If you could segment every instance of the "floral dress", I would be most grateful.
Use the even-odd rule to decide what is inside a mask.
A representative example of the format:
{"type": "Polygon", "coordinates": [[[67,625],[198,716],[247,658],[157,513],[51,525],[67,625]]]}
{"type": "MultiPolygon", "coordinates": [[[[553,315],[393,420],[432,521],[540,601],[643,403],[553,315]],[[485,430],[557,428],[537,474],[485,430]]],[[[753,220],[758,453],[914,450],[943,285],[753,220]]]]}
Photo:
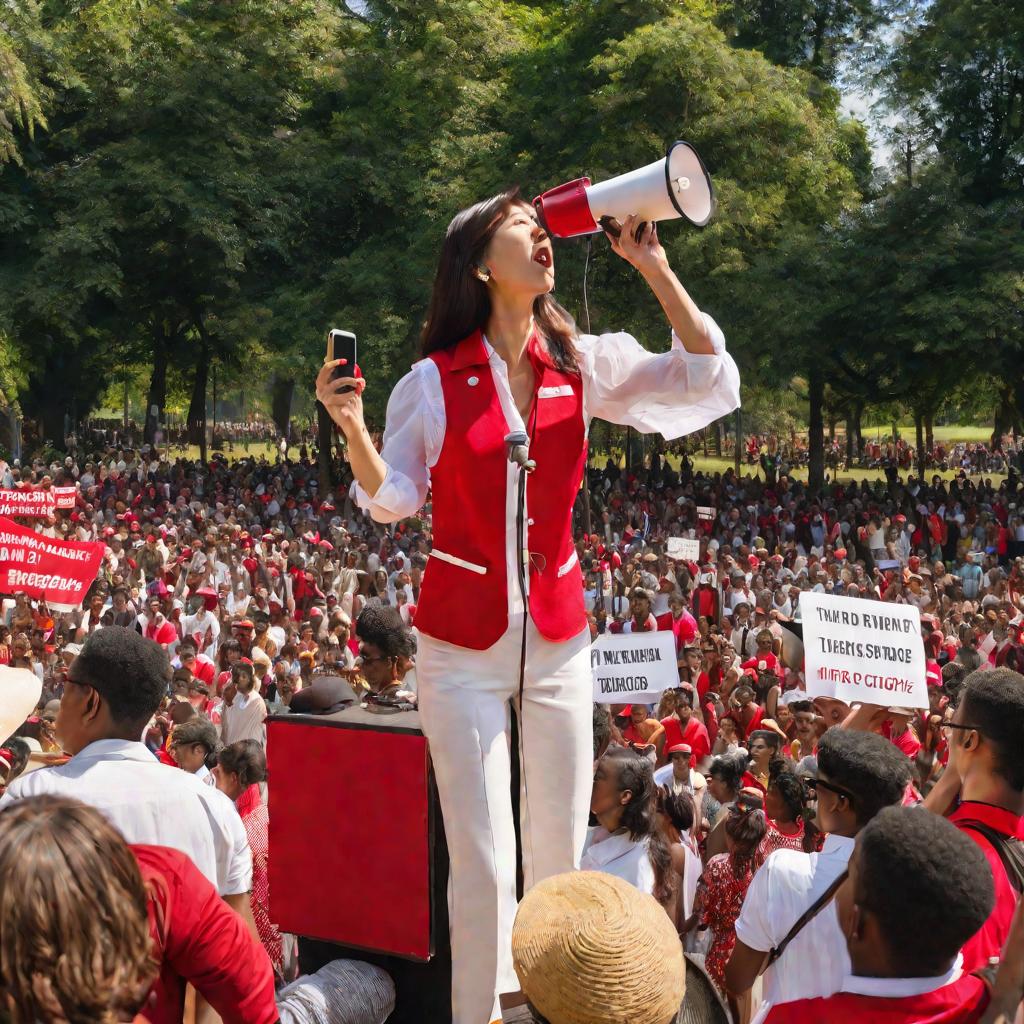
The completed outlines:
{"type": "Polygon", "coordinates": [[[725,992],[724,972],[736,942],[734,926],[753,876],[754,865],[749,861],[740,868],[730,854],[717,854],[708,861],[699,884],[695,901],[695,911],[699,916],[700,925],[711,929],[712,941],[706,959],[706,970],[721,991],[725,992]]]}
{"type": "Polygon", "coordinates": [[[804,825],[803,821],[798,822],[799,830],[796,834],[791,835],[781,832],[773,820],[769,820],[767,831],[757,851],[756,862],[758,867],[765,861],[770,854],[780,849],[786,849],[803,852],[804,825]]]}
{"type": "Polygon", "coordinates": [[[253,869],[252,889],[250,894],[251,908],[260,940],[270,959],[276,975],[282,974],[283,955],[281,935],[276,925],[272,923],[269,914],[268,858],[269,848],[268,828],[269,824],[268,810],[261,797],[259,786],[254,783],[237,798],[236,805],[243,823],[252,853],[253,869]]]}

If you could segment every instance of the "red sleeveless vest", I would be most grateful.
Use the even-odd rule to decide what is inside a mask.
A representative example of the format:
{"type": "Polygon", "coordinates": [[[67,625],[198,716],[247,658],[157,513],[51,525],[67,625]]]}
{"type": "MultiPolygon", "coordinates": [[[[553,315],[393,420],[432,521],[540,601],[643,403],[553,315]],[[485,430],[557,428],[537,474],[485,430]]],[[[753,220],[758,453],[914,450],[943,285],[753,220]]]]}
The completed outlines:
{"type": "MultiPolygon", "coordinates": [[[[506,456],[504,438],[510,430],[503,413],[480,331],[476,332],[453,347],[430,355],[439,369],[447,425],[441,453],[431,472],[433,550],[423,580],[416,616],[416,628],[437,639],[474,650],[488,650],[508,629],[508,568],[506,564],[506,456]]],[[[535,372],[534,404],[527,426],[532,437],[530,452],[538,467],[527,479],[527,546],[530,553],[529,611],[541,635],[559,643],[576,636],[586,625],[580,570],[571,532],[572,508],[585,465],[586,448],[580,376],[557,370],[539,338],[534,334],[527,351],[535,372]]]]}

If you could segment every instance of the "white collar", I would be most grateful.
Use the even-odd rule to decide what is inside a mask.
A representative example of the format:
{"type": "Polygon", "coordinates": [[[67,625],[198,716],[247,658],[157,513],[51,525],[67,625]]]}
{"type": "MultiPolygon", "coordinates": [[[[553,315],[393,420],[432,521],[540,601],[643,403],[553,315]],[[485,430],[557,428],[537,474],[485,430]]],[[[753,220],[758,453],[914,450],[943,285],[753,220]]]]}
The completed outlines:
{"type": "Polygon", "coordinates": [[[89,744],[71,759],[68,763],[92,760],[134,760],[146,762],[156,761],[155,757],[142,742],[117,739],[102,739],[89,744]]]}
{"type": "Polygon", "coordinates": [[[962,973],[963,956],[959,953],[950,971],[940,976],[925,978],[885,978],[850,975],[845,977],[841,988],[842,992],[866,996],[888,998],[903,998],[929,993],[958,980],[962,973]]]}
{"type": "Polygon", "coordinates": [[[835,835],[830,833],[825,840],[821,853],[823,855],[828,855],[841,856],[848,861],[851,856],[856,842],[854,838],[835,835]]]}

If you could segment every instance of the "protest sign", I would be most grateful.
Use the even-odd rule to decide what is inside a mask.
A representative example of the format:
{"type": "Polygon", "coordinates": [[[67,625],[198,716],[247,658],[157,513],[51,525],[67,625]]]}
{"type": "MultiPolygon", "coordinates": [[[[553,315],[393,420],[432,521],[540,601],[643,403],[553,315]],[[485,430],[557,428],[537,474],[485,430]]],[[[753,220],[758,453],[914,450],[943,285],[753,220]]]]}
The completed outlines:
{"type": "Polygon", "coordinates": [[[697,513],[698,519],[708,521],[713,520],[715,516],[715,511],[713,507],[697,506],[697,513]]]}
{"type": "Polygon", "coordinates": [[[4,518],[0,518],[0,593],[10,594],[24,591],[32,599],[44,599],[53,610],[69,610],[80,606],[87,590],[96,577],[105,549],[102,543],[86,543],[58,540],[44,536],[4,518]]]}
{"type": "Polygon", "coordinates": [[[845,702],[918,708],[928,708],[924,650],[921,635],[919,609],[913,605],[882,603],[806,591],[800,595],[807,690],[810,696],[834,697],[845,702]]]}
{"type": "Polygon", "coordinates": [[[37,518],[45,518],[53,514],[55,507],[55,499],[52,491],[38,490],[24,491],[5,489],[0,489],[0,516],[17,516],[37,518]]]}
{"type": "Polygon", "coordinates": [[[56,508],[61,510],[72,509],[76,506],[77,486],[68,486],[66,487],[53,487],[51,490],[55,497],[55,502],[56,508]]]}
{"type": "Polygon", "coordinates": [[[670,631],[628,634],[602,634],[591,645],[591,660],[595,703],[654,702],[663,690],[678,685],[678,671],[676,661],[675,635],[670,631]]]}
{"type": "Polygon", "coordinates": [[[700,542],[695,539],[673,537],[667,539],[667,553],[668,557],[676,560],[697,562],[700,556],[700,542]]]}

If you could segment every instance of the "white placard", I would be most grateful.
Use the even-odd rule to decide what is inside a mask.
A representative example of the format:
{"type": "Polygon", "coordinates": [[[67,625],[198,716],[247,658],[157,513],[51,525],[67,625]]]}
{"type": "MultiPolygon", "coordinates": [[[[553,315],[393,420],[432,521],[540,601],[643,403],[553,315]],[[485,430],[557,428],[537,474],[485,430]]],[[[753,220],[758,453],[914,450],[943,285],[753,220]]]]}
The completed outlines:
{"type": "Polygon", "coordinates": [[[696,510],[698,519],[708,521],[715,519],[715,511],[713,507],[701,506],[697,506],[696,510]]]}
{"type": "Polygon", "coordinates": [[[631,634],[602,634],[591,645],[594,702],[606,704],[654,701],[666,689],[678,685],[675,636],[672,630],[631,634]]]}
{"type": "Polygon", "coordinates": [[[685,561],[699,561],[700,553],[700,540],[677,537],[672,537],[667,539],[667,554],[670,559],[685,561]]]}
{"type": "Polygon", "coordinates": [[[919,609],[914,605],[884,603],[812,592],[800,594],[800,611],[803,630],[807,690],[811,697],[834,697],[845,702],[917,708],[928,708],[924,650],[921,634],[919,609]]]}

